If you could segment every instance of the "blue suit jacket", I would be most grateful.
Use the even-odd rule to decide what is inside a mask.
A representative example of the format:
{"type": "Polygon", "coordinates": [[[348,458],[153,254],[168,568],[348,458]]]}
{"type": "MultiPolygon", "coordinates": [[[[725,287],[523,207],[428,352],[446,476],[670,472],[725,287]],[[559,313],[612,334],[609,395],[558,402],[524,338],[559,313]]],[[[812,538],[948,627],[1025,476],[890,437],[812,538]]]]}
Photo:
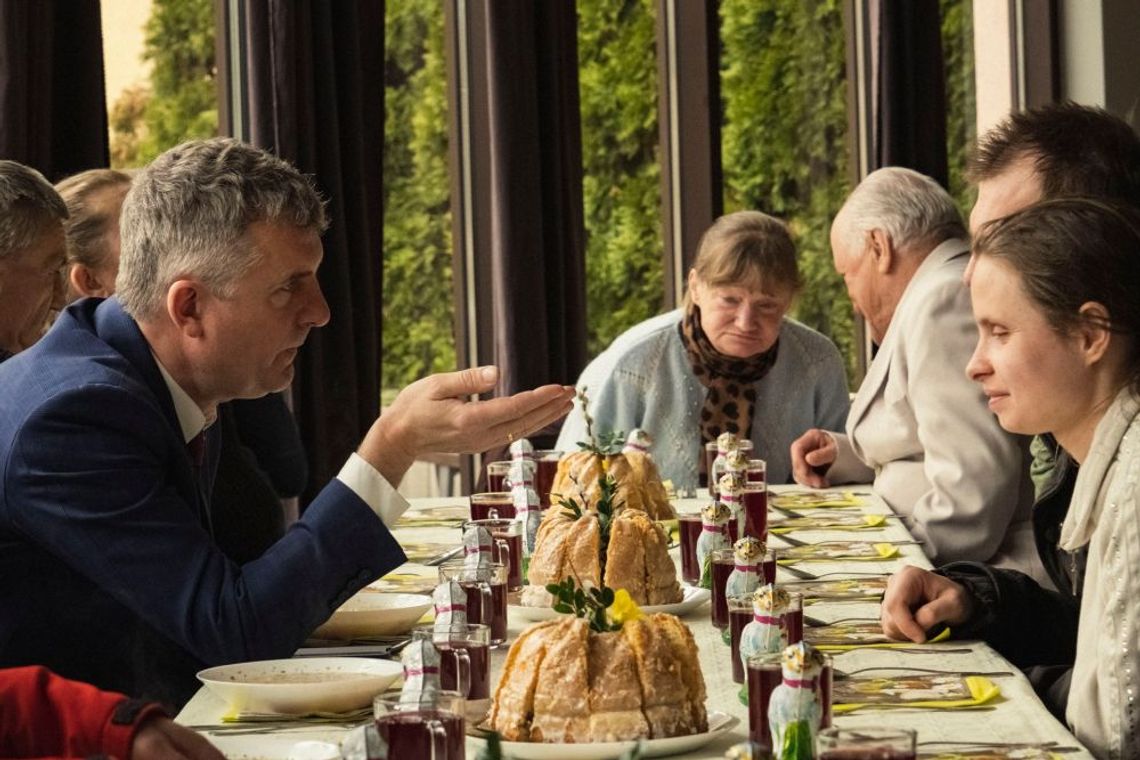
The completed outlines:
{"type": "MultiPolygon", "coordinates": [[[[370,508],[338,480],[331,481],[280,541],[256,560],[240,566],[227,559],[214,543],[171,399],[144,336],[116,300],[85,299],[68,308],[41,342],[0,365],[0,666],[44,664],[67,676],[136,694],[155,691],[147,685],[166,682],[182,685],[166,694],[184,698],[192,694],[194,666],[289,656],[311,631],[358,589],[406,560],[398,544],[370,508]],[[171,649],[158,658],[146,649],[171,649]]],[[[217,462],[215,445],[210,470],[217,462]]]]}

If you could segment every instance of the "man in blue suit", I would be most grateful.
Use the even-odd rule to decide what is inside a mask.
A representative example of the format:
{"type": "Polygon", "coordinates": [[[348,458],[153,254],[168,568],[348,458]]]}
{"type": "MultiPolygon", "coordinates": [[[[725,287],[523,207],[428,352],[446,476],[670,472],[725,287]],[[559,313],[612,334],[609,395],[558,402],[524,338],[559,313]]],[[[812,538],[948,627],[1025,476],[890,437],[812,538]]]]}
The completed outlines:
{"type": "Polygon", "coordinates": [[[258,149],[224,138],[187,143],[164,153],[139,175],[121,210],[122,250],[116,297],[84,300],[69,307],[43,341],[0,366],[0,665],[44,664],[65,676],[138,695],[161,697],[178,704],[194,693],[194,670],[205,665],[288,656],[334,609],[364,585],[404,562],[404,554],[388,529],[408,505],[393,489],[416,456],[428,451],[477,451],[538,429],[568,412],[572,389],[554,385],[483,403],[463,400],[492,388],[498,373],[490,367],[426,378],[406,388],[373,426],[337,478],[330,482],[283,538],[256,560],[239,566],[226,559],[212,539],[207,500],[217,456],[216,428],[211,427],[219,402],[282,390],[290,384],[296,354],[311,329],[325,325],[330,315],[316,279],[326,218],[322,203],[309,181],[288,164],[258,149]]]}

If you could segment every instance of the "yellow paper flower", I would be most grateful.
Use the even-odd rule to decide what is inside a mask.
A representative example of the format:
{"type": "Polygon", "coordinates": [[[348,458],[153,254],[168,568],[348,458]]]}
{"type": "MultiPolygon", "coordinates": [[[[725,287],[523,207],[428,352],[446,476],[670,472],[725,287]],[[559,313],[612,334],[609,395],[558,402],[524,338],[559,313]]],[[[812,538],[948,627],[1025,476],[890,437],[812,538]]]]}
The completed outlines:
{"type": "Polygon", "coordinates": [[[636,602],[632,599],[627,590],[623,588],[616,591],[614,601],[608,611],[611,619],[614,623],[621,624],[641,618],[643,614],[636,602]]]}

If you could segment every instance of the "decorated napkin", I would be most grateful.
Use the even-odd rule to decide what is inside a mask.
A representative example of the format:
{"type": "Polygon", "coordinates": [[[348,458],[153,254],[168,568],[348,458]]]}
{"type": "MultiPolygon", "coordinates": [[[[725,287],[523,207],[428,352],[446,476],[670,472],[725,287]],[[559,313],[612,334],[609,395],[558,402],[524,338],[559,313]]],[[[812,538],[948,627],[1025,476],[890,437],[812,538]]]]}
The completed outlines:
{"type": "Polygon", "coordinates": [[[854,578],[846,578],[831,580],[792,581],[780,584],[789,590],[802,593],[805,605],[823,601],[879,601],[885,592],[889,575],[854,578]]]}
{"type": "Polygon", "coordinates": [[[402,542],[401,547],[404,551],[408,562],[417,563],[423,563],[455,547],[454,543],[409,542],[408,542],[402,542]]]}
{"type": "Polygon", "coordinates": [[[451,505],[422,509],[410,509],[403,514],[396,523],[396,528],[460,527],[464,521],[470,517],[470,510],[468,505],[451,505]]]}
{"type": "Polygon", "coordinates": [[[778,563],[784,565],[807,561],[880,561],[898,557],[898,548],[890,543],[877,543],[850,541],[833,541],[803,546],[796,546],[778,549],[778,563]]]}
{"type": "Polygon", "coordinates": [[[821,511],[809,516],[792,517],[776,520],[770,520],[768,527],[770,533],[783,534],[798,530],[830,529],[835,530],[868,530],[881,528],[885,525],[888,515],[875,515],[853,514],[849,512],[835,511],[821,511]]]}
{"type": "MultiPolygon", "coordinates": [[[[882,630],[879,620],[852,620],[838,622],[828,625],[806,628],[804,632],[804,639],[823,651],[843,651],[860,647],[881,648],[914,647],[913,642],[890,639],[882,630]]],[[[933,643],[945,640],[951,635],[949,629],[943,629],[940,633],[925,643],[933,643]]]]}
{"type": "Polygon", "coordinates": [[[798,511],[806,509],[827,508],[846,508],[863,506],[867,503],[863,498],[850,491],[787,491],[778,494],[774,493],[770,494],[771,503],[777,507],[798,511]]]}
{"type": "Polygon", "coordinates": [[[934,709],[958,709],[978,707],[1000,697],[1000,689],[988,678],[980,676],[964,676],[956,674],[917,674],[897,677],[855,677],[834,681],[832,688],[832,709],[834,713],[843,713],[866,708],[891,708],[900,707],[934,709]]]}

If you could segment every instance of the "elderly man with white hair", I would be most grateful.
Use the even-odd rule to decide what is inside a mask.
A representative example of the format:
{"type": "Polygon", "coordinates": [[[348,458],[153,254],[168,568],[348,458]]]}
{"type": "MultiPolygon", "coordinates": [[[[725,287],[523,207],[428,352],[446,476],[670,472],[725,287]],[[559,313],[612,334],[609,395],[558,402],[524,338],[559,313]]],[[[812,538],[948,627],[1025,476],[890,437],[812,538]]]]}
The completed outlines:
{"type": "Polygon", "coordinates": [[[851,406],[844,433],[810,429],[791,445],[794,476],[799,483],[814,487],[873,480],[875,491],[902,519],[933,561],[976,560],[1011,566],[1042,578],[1028,519],[1034,491],[1026,474],[1027,441],[1001,430],[981,390],[964,372],[977,338],[968,291],[961,280],[970,256],[965,227],[952,199],[935,181],[912,170],[890,167],[871,173],[852,193],[832,223],[831,242],[836,270],[843,276],[855,308],[864,317],[879,349],[851,406]]]}

